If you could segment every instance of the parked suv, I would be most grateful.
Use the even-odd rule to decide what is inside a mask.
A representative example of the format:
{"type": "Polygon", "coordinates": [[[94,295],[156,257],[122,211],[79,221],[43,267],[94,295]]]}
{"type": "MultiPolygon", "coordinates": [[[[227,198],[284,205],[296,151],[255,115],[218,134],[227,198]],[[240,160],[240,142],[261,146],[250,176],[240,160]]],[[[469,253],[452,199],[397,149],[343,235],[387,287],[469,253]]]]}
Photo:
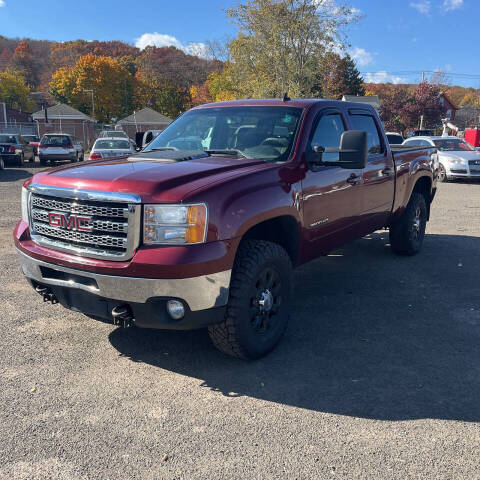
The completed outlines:
{"type": "Polygon", "coordinates": [[[0,158],[2,164],[14,164],[18,166],[23,166],[26,160],[30,162],[34,162],[35,158],[34,150],[33,146],[20,135],[14,134],[0,134],[0,158]]]}
{"type": "Polygon", "coordinates": [[[80,154],[77,148],[75,148],[73,137],[68,134],[58,133],[44,134],[41,140],[39,147],[39,158],[42,165],[46,164],[49,161],[54,162],[58,160],[69,160],[73,162],[79,161],[80,154]]]}

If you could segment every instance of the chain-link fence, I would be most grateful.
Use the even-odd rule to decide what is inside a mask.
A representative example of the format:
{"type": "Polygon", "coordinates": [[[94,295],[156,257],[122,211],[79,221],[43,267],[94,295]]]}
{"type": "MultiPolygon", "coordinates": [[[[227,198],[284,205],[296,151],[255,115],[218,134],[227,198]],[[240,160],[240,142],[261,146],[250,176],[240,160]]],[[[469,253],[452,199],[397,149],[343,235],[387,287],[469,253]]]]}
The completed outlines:
{"type": "Polygon", "coordinates": [[[30,123],[10,122],[5,122],[7,123],[0,122],[0,133],[14,134],[27,135],[37,135],[38,131],[37,124],[29,122],[30,123]]]}

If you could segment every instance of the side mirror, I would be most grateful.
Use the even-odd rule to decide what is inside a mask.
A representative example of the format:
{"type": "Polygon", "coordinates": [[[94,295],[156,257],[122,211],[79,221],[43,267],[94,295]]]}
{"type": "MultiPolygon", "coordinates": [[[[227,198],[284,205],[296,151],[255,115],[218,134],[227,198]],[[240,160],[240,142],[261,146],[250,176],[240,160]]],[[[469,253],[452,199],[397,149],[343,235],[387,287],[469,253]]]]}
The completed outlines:
{"type": "Polygon", "coordinates": [[[341,137],[339,148],[324,148],[321,146],[315,146],[313,150],[316,158],[311,158],[309,163],[315,166],[339,166],[346,169],[362,169],[366,167],[368,156],[368,142],[367,133],[364,131],[349,130],[344,132],[341,137]],[[338,153],[338,160],[330,161],[322,158],[324,153],[338,153]]]}

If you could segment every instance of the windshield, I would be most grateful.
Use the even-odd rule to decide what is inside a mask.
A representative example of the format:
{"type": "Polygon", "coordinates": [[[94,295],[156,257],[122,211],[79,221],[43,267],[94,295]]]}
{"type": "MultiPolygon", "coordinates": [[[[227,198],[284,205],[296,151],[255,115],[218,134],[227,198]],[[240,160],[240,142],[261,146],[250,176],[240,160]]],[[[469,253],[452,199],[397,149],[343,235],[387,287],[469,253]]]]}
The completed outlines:
{"type": "Polygon", "coordinates": [[[146,147],[144,151],[149,151],[159,148],[168,148],[176,150],[197,151],[208,151],[212,154],[224,154],[230,151],[250,158],[282,161],[287,160],[292,149],[302,112],[301,108],[287,107],[253,107],[238,107],[208,108],[190,111],[183,115],[169,126],[146,147]]]}
{"type": "Polygon", "coordinates": [[[102,133],[102,137],[125,138],[128,136],[122,131],[105,131],[103,132],[102,133]]]}
{"type": "Polygon", "coordinates": [[[130,145],[128,141],[124,140],[99,140],[95,143],[94,150],[105,149],[119,149],[126,150],[130,149],[130,145]]]}
{"type": "Polygon", "coordinates": [[[464,141],[459,139],[444,139],[440,140],[434,140],[434,145],[441,151],[474,151],[474,148],[464,141]]]}
{"type": "Polygon", "coordinates": [[[387,134],[387,139],[390,145],[391,144],[402,144],[403,142],[403,137],[397,134],[387,134]]]}
{"type": "Polygon", "coordinates": [[[24,135],[23,137],[26,141],[31,142],[38,142],[39,140],[40,139],[36,136],[32,135],[24,135]]]}
{"type": "Polygon", "coordinates": [[[8,143],[15,144],[17,143],[16,138],[14,135],[0,135],[0,143],[8,143]]]}
{"type": "Polygon", "coordinates": [[[60,135],[51,135],[47,136],[44,136],[41,141],[40,143],[43,145],[62,146],[66,146],[71,144],[69,137],[60,135]]]}

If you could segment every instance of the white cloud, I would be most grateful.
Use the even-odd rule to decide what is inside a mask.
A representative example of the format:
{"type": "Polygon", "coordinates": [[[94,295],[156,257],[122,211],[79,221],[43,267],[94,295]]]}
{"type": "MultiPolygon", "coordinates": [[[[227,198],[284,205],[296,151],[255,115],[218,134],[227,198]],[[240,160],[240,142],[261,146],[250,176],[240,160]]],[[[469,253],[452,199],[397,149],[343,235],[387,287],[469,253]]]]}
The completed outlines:
{"type": "MultiPolygon", "coordinates": [[[[414,8],[420,12],[421,13],[426,15],[430,14],[431,4],[430,0],[421,0],[417,2],[412,2],[410,3],[410,7],[414,8]]],[[[444,0],[447,1],[449,0],[444,0]]],[[[455,1],[457,0],[452,0],[455,1]]]]}
{"type": "Polygon", "coordinates": [[[135,44],[137,48],[142,49],[142,50],[148,46],[154,46],[158,47],[173,46],[183,51],[188,54],[198,56],[204,58],[208,56],[208,49],[205,44],[198,42],[193,42],[186,44],[183,43],[175,37],[167,34],[161,34],[157,32],[152,33],[145,33],[137,39],[135,44]]]}
{"type": "Polygon", "coordinates": [[[454,10],[458,9],[462,7],[464,3],[464,0],[444,0],[443,4],[443,8],[447,11],[454,10]]]}
{"type": "Polygon", "coordinates": [[[406,79],[402,77],[391,74],[386,71],[373,72],[375,73],[368,72],[364,75],[364,79],[366,83],[394,83],[392,84],[406,83],[406,79]]]}
{"type": "Polygon", "coordinates": [[[0,0],[0,7],[4,7],[6,4],[5,5],[5,0],[0,0]]]}
{"type": "Polygon", "coordinates": [[[373,57],[371,53],[362,48],[358,47],[353,47],[350,52],[350,56],[354,59],[357,64],[362,67],[368,65],[373,62],[373,57]]]}

